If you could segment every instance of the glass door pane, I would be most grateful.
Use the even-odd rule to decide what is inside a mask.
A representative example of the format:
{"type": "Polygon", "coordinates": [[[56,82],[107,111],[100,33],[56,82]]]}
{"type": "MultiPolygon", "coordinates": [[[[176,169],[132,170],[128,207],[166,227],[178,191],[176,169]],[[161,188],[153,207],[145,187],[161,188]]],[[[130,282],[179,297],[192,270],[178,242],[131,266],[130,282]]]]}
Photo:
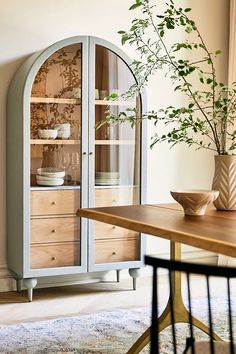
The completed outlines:
{"type": "MultiPolygon", "coordinates": [[[[120,125],[106,124],[95,131],[95,169],[94,174],[95,188],[95,195],[94,202],[96,207],[105,206],[136,204],[140,203],[140,125],[132,128],[128,122],[120,125]]],[[[136,108],[138,113],[140,110],[140,97],[136,100],[126,101],[121,97],[134,82],[134,78],[129,67],[120,57],[110,50],[100,45],[96,45],[95,56],[95,123],[104,120],[109,110],[113,115],[117,115],[128,108],[136,108]],[[107,96],[113,94],[119,96],[113,101],[108,100],[107,96]]],[[[99,223],[95,223],[95,263],[106,263],[135,260],[139,260],[139,238],[135,232],[104,224],[99,223]]]]}
{"type": "Polygon", "coordinates": [[[32,88],[31,96],[30,145],[31,202],[31,257],[30,264],[33,269],[81,265],[81,249],[80,224],[75,214],[80,205],[81,130],[82,67],[82,44],[73,44],[60,49],[49,57],[40,68],[35,78],[32,88]]]}

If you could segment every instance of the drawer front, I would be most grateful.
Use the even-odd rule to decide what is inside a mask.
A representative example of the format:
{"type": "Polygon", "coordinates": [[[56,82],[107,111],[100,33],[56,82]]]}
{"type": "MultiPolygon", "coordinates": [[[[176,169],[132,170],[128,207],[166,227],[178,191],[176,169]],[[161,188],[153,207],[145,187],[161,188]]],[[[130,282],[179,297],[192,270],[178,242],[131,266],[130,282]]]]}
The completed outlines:
{"type": "Polygon", "coordinates": [[[140,238],[133,238],[129,240],[115,239],[117,240],[97,240],[95,243],[95,264],[104,263],[111,263],[116,262],[129,261],[140,260],[140,238]]]}
{"type": "Polygon", "coordinates": [[[95,206],[98,207],[106,206],[119,205],[138,204],[139,201],[138,196],[138,188],[136,187],[129,187],[125,188],[97,188],[95,191],[95,206]]]}
{"type": "Polygon", "coordinates": [[[68,241],[80,241],[80,223],[78,217],[63,217],[57,218],[31,219],[30,223],[31,227],[31,244],[40,243],[46,243],[68,241]]]}
{"type": "Polygon", "coordinates": [[[80,190],[59,190],[53,191],[31,191],[31,216],[42,215],[46,215],[67,214],[75,214],[77,210],[80,206],[80,190]]]}
{"type": "Polygon", "coordinates": [[[122,228],[117,226],[104,223],[100,222],[95,222],[95,239],[105,239],[110,238],[108,239],[119,238],[126,238],[135,237],[139,235],[139,233],[134,231],[122,228]]]}
{"type": "Polygon", "coordinates": [[[67,243],[44,244],[36,245],[31,245],[31,269],[42,268],[48,268],[68,266],[80,266],[80,242],[69,242],[67,243]]]}

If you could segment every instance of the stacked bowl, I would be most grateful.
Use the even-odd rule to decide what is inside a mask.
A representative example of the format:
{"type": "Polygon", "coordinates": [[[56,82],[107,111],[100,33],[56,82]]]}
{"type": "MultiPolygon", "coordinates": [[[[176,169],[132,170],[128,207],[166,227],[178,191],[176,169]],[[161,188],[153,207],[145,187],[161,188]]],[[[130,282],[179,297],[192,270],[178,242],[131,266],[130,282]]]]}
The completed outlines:
{"type": "Polygon", "coordinates": [[[120,180],[120,176],[119,172],[96,172],[95,179],[96,186],[97,185],[118,185],[120,180]]]}
{"type": "Polygon", "coordinates": [[[59,124],[55,125],[54,129],[58,130],[57,131],[57,139],[69,139],[71,134],[70,124],[68,123],[62,123],[64,124],[59,124]]]}
{"type": "Polygon", "coordinates": [[[64,181],[65,172],[64,169],[53,167],[43,167],[37,169],[36,180],[37,184],[43,186],[58,186],[63,185],[64,181]]]}

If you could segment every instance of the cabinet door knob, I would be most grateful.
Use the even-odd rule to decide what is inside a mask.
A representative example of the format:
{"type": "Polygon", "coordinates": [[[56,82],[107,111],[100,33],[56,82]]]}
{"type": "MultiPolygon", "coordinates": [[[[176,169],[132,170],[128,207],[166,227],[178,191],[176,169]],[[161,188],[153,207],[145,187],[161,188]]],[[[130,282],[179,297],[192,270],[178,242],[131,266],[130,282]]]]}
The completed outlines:
{"type": "Polygon", "coordinates": [[[89,152],[89,155],[93,155],[93,152],[89,152]]]}
{"type": "Polygon", "coordinates": [[[115,229],[116,227],[117,226],[113,226],[112,229],[115,229]]]}
{"type": "Polygon", "coordinates": [[[54,229],[50,232],[55,233],[56,233],[56,229],[54,229]]]}
{"type": "Polygon", "coordinates": [[[56,205],[56,202],[54,201],[50,204],[55,205],[56,205]]]}
{"type": "Polygon", "coordinates": [[[112,255],[116,255],[116,252],[114,251],[113,250],[112,255]]]}
{"type": "Polygon", "coordinates": [[[81,153],[84,155],[87,155],[87,153],[85,152],[81,153]]]}
{"type": "Polygon", "coordinates": [[[56,260],[57,259],[54,255],[51,259],[52,260],[56,260]]]}

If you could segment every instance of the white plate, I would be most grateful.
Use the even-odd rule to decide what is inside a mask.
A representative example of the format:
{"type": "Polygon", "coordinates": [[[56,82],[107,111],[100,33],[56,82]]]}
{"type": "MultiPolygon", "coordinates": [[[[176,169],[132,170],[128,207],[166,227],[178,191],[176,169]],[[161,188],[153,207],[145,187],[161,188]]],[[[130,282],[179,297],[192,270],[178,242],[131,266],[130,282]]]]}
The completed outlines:
{"type": "Polygon", "coordinates": [[[63,179],[58,179],[55,181],[45,181],[37,180],[37,184],[43,186],[58,186],[63,185],[64,181],[63,179]]]}
{"type": "Polygon", "coordinates": [[[119,178],[120,174],[119,172],[96,172],[96,177],[101,178],[119,178]]]}
{"type": "Polygon", "coordinates": [[[95,178],[95,181],[98,182],[106,183],[111,182],[119,182],[120,179],[118,178],[109,178],[111,179],[107,178],[95,178]]]}
{"type": "Polygon", "coordinates": [[[119,185],[119,181],[113,181],[115,182],[108,181],[110,182],[105,182],[95,181],[95,185],[104,186],[108,185],[106,186],[113,185],[119,185]]]}
{"type": "Polygon", "coordinates": [[[37,175],[48,177],[64,178],[63,177],[65,176],[65,172],[64,169],[60,168],[52,167],[45,167],[41,168],[38,168],[37,171],[37,175]]]}
{"type": "Polygon", "coordinates": [[[36,175],[36,180],[39,181],[47,181],[51,182],[50,181],[54,182],[61,181],[62,178],[54,177],[49,177],[38,175],[36,175]]]}

